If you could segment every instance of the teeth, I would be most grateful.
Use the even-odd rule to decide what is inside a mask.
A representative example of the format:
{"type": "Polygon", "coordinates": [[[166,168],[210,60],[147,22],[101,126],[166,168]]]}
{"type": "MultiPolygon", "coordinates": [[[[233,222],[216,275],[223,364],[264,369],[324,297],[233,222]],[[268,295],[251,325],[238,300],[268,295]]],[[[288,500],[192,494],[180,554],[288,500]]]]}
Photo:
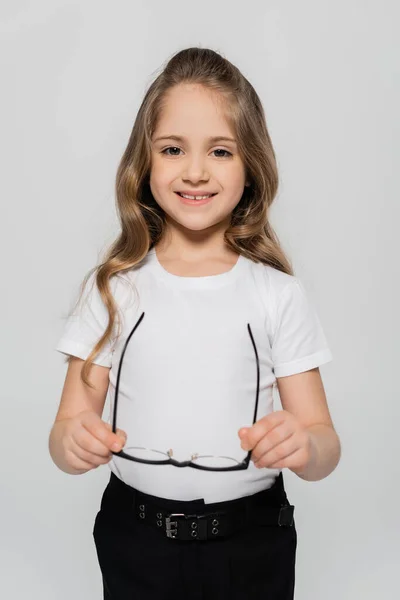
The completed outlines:
{"type": "Polygon", "coordinates": [[[199,200],[208,198],[212,196],[213,194],[206,195],[202,196],[194,196],[188,195],[181,193],[180,194],[181,196],[187,199],[195,200],[199,200]]]}

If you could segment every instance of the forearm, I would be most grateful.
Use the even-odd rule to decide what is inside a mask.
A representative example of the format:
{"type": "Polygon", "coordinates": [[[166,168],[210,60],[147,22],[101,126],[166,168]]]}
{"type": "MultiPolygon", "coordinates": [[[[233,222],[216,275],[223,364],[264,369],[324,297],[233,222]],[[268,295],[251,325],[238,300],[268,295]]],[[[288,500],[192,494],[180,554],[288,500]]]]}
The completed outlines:
{"type": "Polygon", "coordinates": [[[330,426],[323,424],[318,424],[307,428],[310,436],[311,448],[311,455],[308,465],[302,471],[291,469],[300,478],[307,481],[317,481],[325,478],[334,470],[339,462],[341,454],[341,447],[340,440],[335,430],[330,426]]]}

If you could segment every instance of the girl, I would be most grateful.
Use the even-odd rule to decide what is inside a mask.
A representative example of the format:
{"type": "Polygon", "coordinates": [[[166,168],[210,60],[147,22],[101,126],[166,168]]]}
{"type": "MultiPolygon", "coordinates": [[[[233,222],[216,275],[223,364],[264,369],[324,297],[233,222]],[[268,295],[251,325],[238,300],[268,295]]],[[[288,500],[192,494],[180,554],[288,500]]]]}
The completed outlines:
{"type": "Polygon", "coordinates": [[[68,356],[69,364],[60,405],[50,436],[50,453],[56,465],[67,473],[80,474],[107,463],[111,471],[94,524],[93,535],[102,576],[105,599],[137,598],[141,600],[194,599],[294,599],[297,536],[293,513],[284,488],[282,470],[286,467],[306,481],[325,478],[339,462],[339,439],[332,424],[318,367],[333,359],[317,315],[267,219],[278,185],[277,166],[261,103],[253,87],[234,65],[211,49],[189,48],[174,55],[146,92],[116,175],[116,195],[122,230],[103,262],[85,277],[79,299],[55,348],[68,356]],[[273,412],[273,389],[277,385],[283,410],[273,412]],[[101,419],[108,390],[111,398],[108,422],[101,419]]]}

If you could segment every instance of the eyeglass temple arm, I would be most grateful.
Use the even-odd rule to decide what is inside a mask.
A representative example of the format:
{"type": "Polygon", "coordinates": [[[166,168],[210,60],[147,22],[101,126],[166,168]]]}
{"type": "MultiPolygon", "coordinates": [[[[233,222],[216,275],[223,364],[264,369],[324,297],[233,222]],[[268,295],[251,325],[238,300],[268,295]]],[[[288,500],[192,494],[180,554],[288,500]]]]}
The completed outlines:
{"type": "MultiPolygon", "coordinates": [[[[122,367],[123,358],[128,344],[133,334],[145,316],[145,312],[143,312],[127,338],[123,347],[120,358],[116,381],[115,394],[116,402],[115,400],[113,410],[112,429],[113,433],[116,433],[116,424],[117,402],[119,387],[120,376],[122,367]]],[[[257,371],[257,377],[256,400],[253,418],[253,425],[256,421],[259,399],[260,377],[260,369],[258,352],[251,329],[250,325],[248,322],[247,327],[252,343],[256,357],[257,371]]],[[[250,460],[251,450],[250,450],[243,462],[248,463],[250,460]]],[[[171,454],[170,457],[172,457],[172,449],[170,449],[171,454]]]]}

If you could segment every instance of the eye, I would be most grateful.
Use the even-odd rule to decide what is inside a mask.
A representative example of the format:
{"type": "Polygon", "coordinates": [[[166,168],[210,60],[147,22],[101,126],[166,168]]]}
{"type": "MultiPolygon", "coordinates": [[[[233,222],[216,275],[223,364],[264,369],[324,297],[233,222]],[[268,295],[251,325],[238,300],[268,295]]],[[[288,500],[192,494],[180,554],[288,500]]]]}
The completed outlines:
{"type": "MultiPolygon", "coordinates": [[[[175,150],[180,151],[180,148],[176,147],[167,147],[161,151],[161,154],[165,154],[169,156],[177,156],[179,155],[174,153],[172,154],[171,154],[167,151],[171,150],[175,150]]],[[[228,156],[232,156],[232,154],[228,151],[224,149],[217,149],[212,152],[221,152],[226,154],[223,156],[217,156],[217,158],[227,158],[228,156]]]]}
{"type": "MultiPolygon", "coordinates": [[[[230,156],[232,156],[232,154],[228,151],[224,149],[217,149],[212,152],[224,152],[230,156]]],[[[224,158],[227,156],[221,156],[218,158],[224,158]]]]}
{"type": "MultiPolygon", "coordinates": [[[[168,147],[161,151],[162,154],[166,154],[166,151],[171,149],[176,150],[181,150],[177,147],[168,147]]],[[[176,156],[176,154],[167,154],[170,156],[176,156]]]]}

